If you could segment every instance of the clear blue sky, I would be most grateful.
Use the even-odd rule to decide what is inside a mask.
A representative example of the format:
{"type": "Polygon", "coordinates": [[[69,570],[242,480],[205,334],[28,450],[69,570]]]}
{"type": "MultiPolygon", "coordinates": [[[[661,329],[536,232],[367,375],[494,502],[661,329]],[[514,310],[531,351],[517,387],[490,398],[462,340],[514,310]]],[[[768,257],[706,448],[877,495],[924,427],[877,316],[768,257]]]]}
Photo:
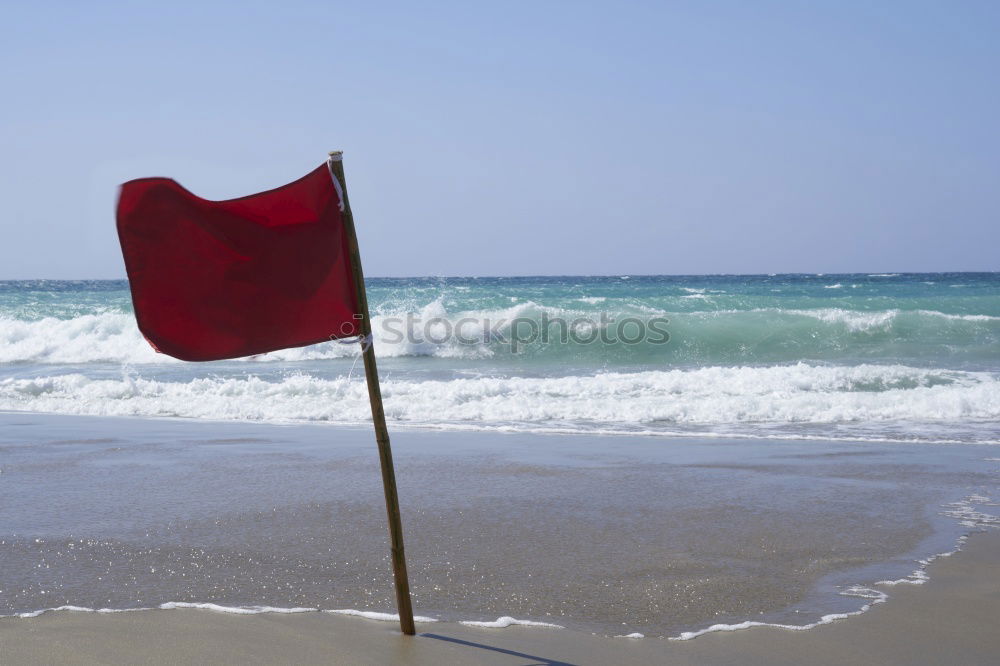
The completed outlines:
{"type": "Polygon", "coordinates": [[[1000,3],[990,1],[554,3],[177,2],[4,2],[0,24],[3,96],[0,105],[0,278],[113,278],[125,276],[112,220],[117,184],[137,176],[170,176],[207,199],[239,196],[292,181],[320,163],[329,149],[342,148],[368,275],[457,275],[1000,270],[1000,3]]]}

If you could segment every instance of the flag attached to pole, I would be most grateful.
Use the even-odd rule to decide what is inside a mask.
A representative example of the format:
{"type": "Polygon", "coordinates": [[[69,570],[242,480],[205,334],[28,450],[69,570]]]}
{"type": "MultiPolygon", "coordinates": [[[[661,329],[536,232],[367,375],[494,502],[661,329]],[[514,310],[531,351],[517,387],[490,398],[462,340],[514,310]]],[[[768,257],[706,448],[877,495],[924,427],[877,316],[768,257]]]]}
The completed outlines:
{"type": "Polygon", "coordinates": [[[393,461],[380,390],[364,278],[340,151],[333,151],[327,163],[293,183],[255,195],[224,201],[202,200],[168,178],[150,178],[131,181],[122,185],[117,210],[117,225],[139,329],[156,349],[184,361],[208,361],[239,357],[342,338],[358,337],[361,347],[385,495],[395,587],[401,631],[409,636],[415,633],[393,461]]]}
{"type": "Polygon", "coordinates": [[[139,329],[158,351],[183,360],[206,361],[233,358],[361,335],[361,310],[349,255],[349,237],[343,216],[344,196],[327,163],[298,180],[270,191],[224,201],[211,201],[199,198],[169,178],[147,178],[130,181],[122,185],[117,210],[117,226],[139,329]]]}

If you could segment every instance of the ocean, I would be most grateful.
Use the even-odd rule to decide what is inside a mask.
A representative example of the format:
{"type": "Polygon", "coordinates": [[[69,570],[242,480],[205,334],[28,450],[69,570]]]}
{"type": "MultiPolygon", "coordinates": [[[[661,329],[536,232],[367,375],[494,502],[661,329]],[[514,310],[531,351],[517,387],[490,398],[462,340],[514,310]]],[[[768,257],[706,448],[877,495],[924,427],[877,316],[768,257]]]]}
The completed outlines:
{"type": "MultiPolygon", "coordinates": [[[[1000,527],[1000,425],[1000,273],[728,276],[649,276],[372,279],[369,288],[387,419],[391,430],[415,613],[433,620],[554,625],[602,634],[684,638],[761,623],[806,627],[855,614],[891,598],[899,585],[921,585],[933,558],[955,552],[972,533],[1000,527]]],[[[27,281],[0,283],[0,615],[32,617],[53,608],[103,612],[195,607],[238,613],[329,611],[391,619],[394,607],[382,493],[358,342],[336,341],[227,362],[183,363],[154,352],[137,330],[125,281],[27,281]]]]}
{"type": "MultiPolygon", "coordinates": [[[[1000,273],[426,278],[374,278],[368,286],[387,417],[392,427],[528,432],[921,442],[1000,443],[1000,273]]],[[[83,415],[169,417],[285,423],[316,422],[356,425],[371,419],[357,345],[337,341],[226,362],[186,364],[153,351],[136,328],[126,281],[0,281],[0,410],[83,415]]]]}

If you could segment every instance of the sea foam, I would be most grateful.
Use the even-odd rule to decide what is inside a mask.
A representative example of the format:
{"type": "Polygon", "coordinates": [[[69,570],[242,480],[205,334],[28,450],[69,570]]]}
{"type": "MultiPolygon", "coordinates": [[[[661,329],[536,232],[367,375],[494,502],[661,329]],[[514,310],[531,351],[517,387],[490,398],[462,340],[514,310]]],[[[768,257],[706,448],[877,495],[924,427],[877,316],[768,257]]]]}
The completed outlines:
{"type": "Polygon", "coordinates": [[[462,625],[485,628],[504,628],[512,626],[524,626],[541,627],[563,629],[562,625],[551,623],[519,619],[509,616],[502,616],[493,621],[475,621],[471,620],[459,621],[462,625]]]}
{"type": "MultiPolygon", "coordinates": [[[[475,377],[440,380],[385,379],[382,384],[387,419],[399,424],[486,429],[502,427],[551,429],[599,427],[652,433],[670,425],[783,424],[822,424],[914,421],[919,423],[997,420],[1000,416],[1000,379],[993,373],[926,369],[889,365],[827,366],[801,364],[766,367],[708,367],[695,369],[546,377],[475,377]]],[[[115,379],[92,378],[78,372],[41,377],[0,379],[0,409],[86,415],[207,418],[219,420],[306,421],[358,424],[370,419],[367,391],[359,377],[318,378],[308,374],[291,374],[271,380],[255,376],[197,378],[182,382],[125,375],[115,379]]]]}

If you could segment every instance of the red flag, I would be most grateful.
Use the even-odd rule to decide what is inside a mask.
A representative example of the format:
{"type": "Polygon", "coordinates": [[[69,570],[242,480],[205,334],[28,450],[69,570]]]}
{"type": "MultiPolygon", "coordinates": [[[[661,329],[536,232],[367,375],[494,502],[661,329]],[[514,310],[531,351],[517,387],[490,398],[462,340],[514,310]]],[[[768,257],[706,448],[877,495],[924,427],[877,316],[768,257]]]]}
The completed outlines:
{"type": "Polygon", "coordinates": [[[139,329],[156,350],[186,361],[205,361],[232,358],[360,335],[359,306],[354,286],[348,249],[349,236],[341,211],[342,201],[326,163],[299,180],[270,191],[225,201],[209,201],[195,196],[170,178],[149,178],[130,181],[122,185],[117,208],[117,225],[139,329]]]}

